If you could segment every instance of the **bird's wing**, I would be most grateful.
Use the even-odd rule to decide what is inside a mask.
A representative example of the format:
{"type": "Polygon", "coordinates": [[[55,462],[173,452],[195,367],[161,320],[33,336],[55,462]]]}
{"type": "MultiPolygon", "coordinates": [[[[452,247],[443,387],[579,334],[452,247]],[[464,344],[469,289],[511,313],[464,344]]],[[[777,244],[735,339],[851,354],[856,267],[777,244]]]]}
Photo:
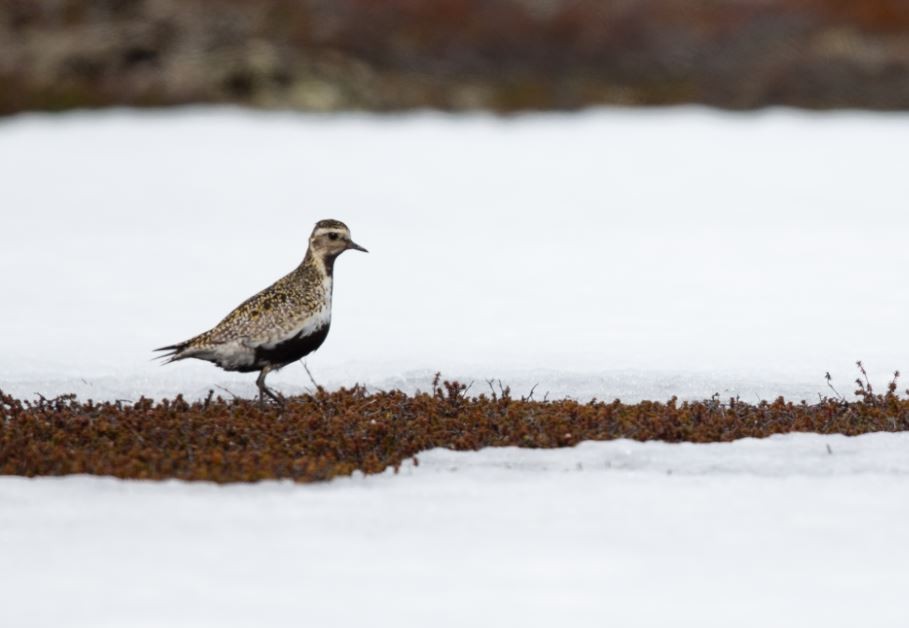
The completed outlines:
{"type": "Polygon", "coordinates": [[[305,317],[305,312],[301,312],[301,303],[295,291],[284,290],[281,281],[251,297],[238,306],[213,328],[208,332],[207,343],[218,344],[237,341],[253,346],[268,339],[275,331],[294,324],[297,319],[305,317]]]}
{"type": "Polygon", "coordinates": [[[248,356],[249,352],[259,347],[270,348],[284,341],[295,337],[306,336],[323,328],[330,323],[330,285],[328,289],[329,301],[315,292],[302,291],[295,285],[292,272],[240,304],[213,328],[185,342],[163,348],[167,353],[161,357],[171,361],[191,357],[206,359],[222,359],[225,354],[248,356]]]}

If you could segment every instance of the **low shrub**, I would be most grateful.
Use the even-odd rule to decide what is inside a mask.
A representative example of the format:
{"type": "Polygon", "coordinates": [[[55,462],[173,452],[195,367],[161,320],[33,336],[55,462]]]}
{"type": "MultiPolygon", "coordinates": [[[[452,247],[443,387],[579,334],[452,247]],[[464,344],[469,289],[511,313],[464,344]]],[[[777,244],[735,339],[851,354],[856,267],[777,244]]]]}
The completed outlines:
{"type": "Polygon", "coordinates": [[[885,393],[876,393],[865,378],[858,379],[857,401],[848,401],[837,394],[814,403],[793,403],[782,398],[751,404],[737,398],[635,403],[514,398],[507,388],[490,385],[488,394],[470,395],[463,383],[434,380],[431,392],[408,395],[400,391],[372,392],[360,386],[329,392],[320,388],[314,393],[288,399],[283,407],[259,405],[256,401],[209,396],[205,400],[189,402],[181,397],[157,402],[143,398],[134,403],[81,401],[71,395],[25,402],[0,392],[0,473],[27,476],[91,474],[123,478],[200,480],[230,482],[285,478],[308,483],[360,471],[368,474],[396,468],[422,451],[437,447],[465,450],[499,446],[546,448],[571,446],[585,440],[629,439],[705,443],[794,432],[856,435],[870,432],[909,430],[909,393],[898,395],[896,375],[885,393]]]}

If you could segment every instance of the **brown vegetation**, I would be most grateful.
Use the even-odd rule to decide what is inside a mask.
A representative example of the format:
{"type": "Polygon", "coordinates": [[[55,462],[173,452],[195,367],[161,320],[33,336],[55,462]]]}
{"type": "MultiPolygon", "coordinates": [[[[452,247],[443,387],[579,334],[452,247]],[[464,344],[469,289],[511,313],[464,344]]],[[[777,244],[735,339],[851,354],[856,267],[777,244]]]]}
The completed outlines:
{"type": "Polygon", "coordinates": [[[165,105],[198,102],[226,102],[316,110],[358,109],[391,110],[425,106],[456,110],[482,108],[503,111],[574,108],[597,104],[670,104],[694,102],[734,108],[780,105],[890,109],[909,108],[909,3],[902,0],[370,0],[3,0],[0,4],[0,113],[104,105],[165,105]]]}
{"type": "Polygon", "coordinates": [[[490,393],[471,397],[462,384],[439,381],[435,380],[432,392],[410,396],[400,392],[368,392],[360,387],[291,398],[283,409],[246,400],[212,398],[190,404],[179,397],[175,400],[104,403],[80,402],[71,396],[26,403],[0,393],[0,474],[32,476],[84,473],[126,478],[203,480],[229,482],[283,478],[306,482],[327,479],[356,471],[375,474],[437,446],[467,451],[492,446],[543,448],[571,446],[581,441],[619,439],[714,442],[792,432],[839,433],[853,436],[871,431],[909,431],[909,397],[898,396],[895,377],[885,394],[874,393],[866,379],[857,381],[858,402],[829,397],[813,404],[776,401],[750,404],[737,399],[690,402],[611,402],[541,401],[512,397],[507,388],[490,388],[490,393]]]}

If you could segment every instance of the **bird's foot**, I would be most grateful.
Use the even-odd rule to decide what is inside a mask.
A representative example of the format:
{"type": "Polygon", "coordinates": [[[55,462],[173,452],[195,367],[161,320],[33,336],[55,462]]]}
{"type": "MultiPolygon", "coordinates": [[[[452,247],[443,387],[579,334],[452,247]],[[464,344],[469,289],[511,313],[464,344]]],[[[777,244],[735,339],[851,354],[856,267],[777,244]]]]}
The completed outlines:
{"type": "Polygon", "coordinates": [[[259,404],[260,408],[264,408],[265,404],[265,398],[267,397],[282,409],[284,408],[286,401],[283,395],[267,387],[263,386],[259,388],[259,404]]]}

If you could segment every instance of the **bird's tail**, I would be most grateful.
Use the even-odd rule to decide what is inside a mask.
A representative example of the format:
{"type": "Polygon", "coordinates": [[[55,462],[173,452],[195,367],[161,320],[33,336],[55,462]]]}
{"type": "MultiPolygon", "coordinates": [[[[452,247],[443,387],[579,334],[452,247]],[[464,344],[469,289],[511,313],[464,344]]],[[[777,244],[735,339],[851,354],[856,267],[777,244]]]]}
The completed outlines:
{"type": "Polygon", "coordinates": [[[185,358],[190,357],[183,352],[190,346],[190,341],[186,341],[177,344],[161,347],[153,350],[156,352],[164,352],[154,358],[162,360],[162,364],[168,364],[185,358]]]}

